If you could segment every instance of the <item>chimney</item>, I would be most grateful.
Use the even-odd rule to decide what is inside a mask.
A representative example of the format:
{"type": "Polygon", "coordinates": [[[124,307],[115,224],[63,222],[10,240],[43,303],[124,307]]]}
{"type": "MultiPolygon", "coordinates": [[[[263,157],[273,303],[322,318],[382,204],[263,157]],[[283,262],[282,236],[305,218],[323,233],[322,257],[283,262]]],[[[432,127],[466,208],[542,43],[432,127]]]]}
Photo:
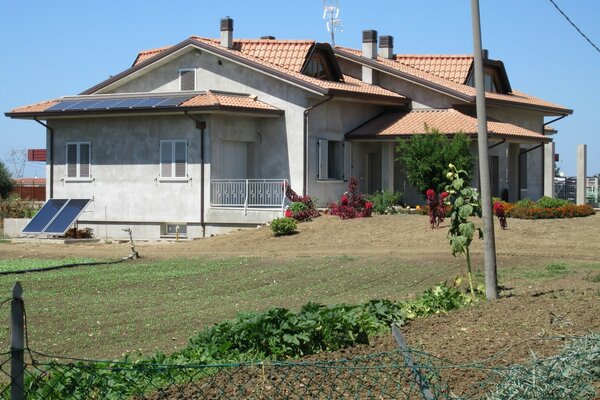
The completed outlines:
{"type": "MultiPolygon", "coordinates": [[[[377,59],[377,31],[373,30],[364,30],[362,33],[362,56],[371,59],[377,59]]],[[[375,84],[375,73],[372,68],[362,65],[362,81],[368,84],[375,84]]]]}
{"type": "Polygon", "coordinates": [[[221,19],[220,24],[220,42],[221,46],[230,49],[233,47],[233,19],[229,17],[221,19]]]}
{"type": "Polygon", "coordinates": [[[383,58],[392,59],[394,58],[393,47],[393,36],[388,35],[384,35],[380,37],[379,48],[379,56],[383,58]]]}
{"type": "Polygon", "coordinates": [[[373,30],[364,30],[362,33],[362,55],[368,58],[375,59],[377,56],[377,31],[373,30]]]}
{"type": "Polygon", "coordinates": [[[489,58],[489,53],[488,49],[483,49],[482,52],[482,57],[484,60],[488,60],[489,58]]]}

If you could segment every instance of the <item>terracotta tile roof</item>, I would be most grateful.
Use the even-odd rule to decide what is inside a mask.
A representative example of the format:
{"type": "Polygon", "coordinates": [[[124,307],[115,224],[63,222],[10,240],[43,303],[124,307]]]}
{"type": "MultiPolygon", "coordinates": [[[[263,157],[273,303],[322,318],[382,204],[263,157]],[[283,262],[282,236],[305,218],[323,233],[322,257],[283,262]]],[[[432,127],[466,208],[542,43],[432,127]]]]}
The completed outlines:
{"type": "Polygon", "coordinates": [[[164,46],[164,47],[148,50],[141,51],[136,58],[132,66],[134,66],[145,61],[150,58],[156,55],[161,53],[166,50],[167,50],[172,46],[164,46]]]}
{"type": "Polygon", "coordinates": [[[231,108],[254,110],[268,110],[277,111],[277,108],[258,100],[256,96],[217,93],[208,91],[205,93],[194,97],[179,105],[179,107],[208,107],[231,108]]]}
{"type": "MultiPolygon", "coordinates": [[[[359,80],[348,76],[344,76],[344,82],[337,82],[322,80],[305,75],[300,72],[309,50],[315,43],[314,41],[275,40],[265,39],[236,39],[232,49],[228,49],[220,45],[220,41],[215,39],[192,36],[191,40],[213,47],[219,50],[245,59],[306,84],[322,89],[333,91],[337,94],[360,95],[383,97],[394,101],[407,99],[404,96],[389,90],[377,86],[366,84],[359,80]]],[[[169,49],[169,47],[148,51],[148,55],[152,54],[148,59],[169,49]]],[[[140,53],[138,59],[146,57],[146,53],[140,53]]]]}
{"type": "MultiPolygon", "coordinates": [[[[223,110],[230,109],[254,111],[281,112],[278,108],[257,99],[257,97],[246,94],[228,93],[206,91],[205,93],[200,93],[179,105],[175,105],[169,108],[193,108],[197,109],[208,108],[213,109],[215,108],[223,110]]],[[[110,95],[81,95],[65,98],[57,99],[22,107],[16,108],[5,114],[12,117],[28,117],[38,115],[59,115],[66,113],[59,110],[46,111],[46,110],[64,100],[91,100],[116,99],[120,96],[110,95]]],[[[100,110],[91,111],[98,113],[130,111],[128,109],[115,109],[100,110]]],[[[181,92],[175,93],[152,93],[161,97],[172,95],[182,96],[181,92]]],[[[165,109],[157,108],[141,108],[137,111],[144,111],[153,110],[160,111],[165,109]]],[[[89,110],[78,110],[72,111],[67,110],[67,113],[82,113],[89,112],[89,110]]],[[[139,93],[140,97],[148,96],[148,93],[139,93]]],[[[132,93],[127,96],[131,97],[132,93]]]]}
{"type": "Polygon", "coordinates": [[[59,102],[56,98],[55,100],[49,100],[29,105],[18,107],[10,111],[9,113],[27,113],[40,112],[45,110],[53,106],[59,102]]]}
{"type": "MultiPolygon", "coordinates": [[[[340,56],[348,55],[352,58],[360,62],[372,62],[396,72],[409,79],[420,82],[424,85],[443,90],[449,94],[462,99],[467,102],[474,103],[476,91],[473,87],[450,80],[399,62],[395,60],[379,57],[375,60],[363,58],[360,50],[345,48],[337,46],[335,49],[336,54],[340,56]]],[[[552,109],[553,112],[564,113],[571,113],[572,111],[560,105],[537,98],[518,91],[514,90],[509,94],[505,94],[486,92],[486,99],[500,103],[510,103],[514,105],[530,106],[547,109],[552,109]]]]}
{"type": "MultiPolygon", "coordinates": [[[[453,109],[446,109],[442,110],[416,110],[406,113],[390,112],[382,114],[346,135],[350,138],[362,138],[410,136],[416,134],[427,134],[426,126],[432,129],[437,129],[440,133],[449,134],[461,132],[471,135],[477,135],[477,119],[453,109]]],[[[489,119],[488,124],[488,133],[494,136],[525,139],[533,139],[545,141],[551,140],[539,133],[512,124],[489,119]]]]}
{"type": "Polygon", "coordinates": [[[470,70],[473,63],[473,57],[469,55],[395,55],[395,60],[403,64],[451,81],[462,84],[466,82],[470,70]]]}

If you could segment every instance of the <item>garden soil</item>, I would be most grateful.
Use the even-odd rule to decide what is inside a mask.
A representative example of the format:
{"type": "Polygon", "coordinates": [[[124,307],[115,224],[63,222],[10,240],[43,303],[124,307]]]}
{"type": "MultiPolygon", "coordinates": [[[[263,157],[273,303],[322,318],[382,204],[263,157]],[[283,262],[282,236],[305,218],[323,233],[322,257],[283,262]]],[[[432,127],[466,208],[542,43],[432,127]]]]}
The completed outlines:
{"type": "MultiPolygon", "coordinates": [[[[550,279],[530,280],[524,285],[515,278],[502,284],[501,299],[450,313],[412,321],[401,328],[409,345],[455,363],[462,364],[485,360],[495,366],[526,362],[533,356],[549,356],[559,352],[564,343],[550,338],[563,335],[583,335],[600,331],[600,282],[582,274],[572,275],[566,274],[550,279]]],[[[295,257],[341,255],[399,259],[407,263],[432,262],[443,263],[456,262],[449,252],[446,224],[435,230],[429,229],[427,216],[417,215],[395,215],[343,221],[336,217],[325,215],[311,222],[299,224],[298,233],[288,237],[274,237],[267,226],[193,241],[167,242],[135,242],[142,259],[151,260],[194,257],[219,258],[242,256],[291,259],[295,257]]],[[[496,224],[496,245],[499,270],[554,263],[600,265],[600,213],[591,217],[557,220],[508,220],[508,230],[500,230],[496,224]]],[[[130,253],[129,243],[60,245],[35,242],[0,244],[0,258],[41,258],[86,257],[100,259],[116,259],[130,253]]],[[[339,351],[309,356],[305,360],[335,360],[395,350],[397,346],[391,335],[373,338],[370,344],[357,346],[339,351]]],[[[479,370],[466,369],[446,370],[441,375],[455,394],[464,393],[470,386],[485,378],[479,370]]],[[[472,250],[475,265],[483,265],[483,241],[474,240],[472,250]]],[[[188,388],[185,392],[165,393],[159,398],[195,398],[194,388],[188,388]]],[[[223,377],[236,382],[236,375],[223,377]]],[[[248,385],[257,385],[252,379],[248,385]]]]}

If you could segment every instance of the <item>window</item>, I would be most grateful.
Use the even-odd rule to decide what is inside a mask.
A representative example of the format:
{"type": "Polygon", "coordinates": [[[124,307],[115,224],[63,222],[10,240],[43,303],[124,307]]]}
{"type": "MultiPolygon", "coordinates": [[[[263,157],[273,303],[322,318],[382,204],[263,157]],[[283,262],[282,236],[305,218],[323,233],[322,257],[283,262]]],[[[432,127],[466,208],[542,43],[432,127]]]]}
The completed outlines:
{"type": "Polygon", "coordinates": [[[68,142],[66,145],[66,178],[91,178],[91,170],[90,166],[91,162],[91,144],[88,142],[68,142]]]}
{"type": "Polygon", "coordinates": [[[195,90],[195,69],[191,68],[187,68],[181,69],[179,71],[180,91],[186,91],[195,90]]]}
{"type": "Polygon", "coordinates": [[[325,180],[343,180],[350,175],[350,156],[351,148],[349,142],[330,140],[319,140],[318,143],[318,179],[325,180]]]}
{"type": "Polygon", "coordinates": [[[183,178],[187,177],[187,140],[160,140],[160,178],[183,178]]]}

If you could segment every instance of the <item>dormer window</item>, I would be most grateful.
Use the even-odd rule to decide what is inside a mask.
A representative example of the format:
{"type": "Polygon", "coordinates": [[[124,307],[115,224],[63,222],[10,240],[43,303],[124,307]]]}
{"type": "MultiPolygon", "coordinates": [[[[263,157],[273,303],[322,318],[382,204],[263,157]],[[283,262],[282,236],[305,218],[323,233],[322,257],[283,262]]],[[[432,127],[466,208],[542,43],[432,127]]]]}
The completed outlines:
{"type": "Polygon", "coordinates": [[[304,73],[305,75],[324,80],[330,80],[329,75],[321,57],[315,56],[307,63],[304,73]]]}
{"type": "Polygon", "coordinates": [[[184,68],[179,70],[179,81],[180,91],[190,91],[195,90],[195,78],[196,72],[194,68],[184,68]]]}
{"type": "MultiPolygon", "coordinates": [[[[496,81],[496,76],[493,71],[487,71],[486,69],[484,77],[484,88],[486,92],[491,92],[498,93],[496,81]]],[[[467,85],[474,87],[475,87],[474,78],[474,74],[471,74],[467,82],[467,85]]]]}
{"type": "Polygon", "coordinates": [[[309,51],[307,57],[301,70],[301,73],[308,76],[322,80],[333,81],[343,81],[343,77],[341,71],[333,54],[333,50],[329,44],[317,43],[309,51]]]}

